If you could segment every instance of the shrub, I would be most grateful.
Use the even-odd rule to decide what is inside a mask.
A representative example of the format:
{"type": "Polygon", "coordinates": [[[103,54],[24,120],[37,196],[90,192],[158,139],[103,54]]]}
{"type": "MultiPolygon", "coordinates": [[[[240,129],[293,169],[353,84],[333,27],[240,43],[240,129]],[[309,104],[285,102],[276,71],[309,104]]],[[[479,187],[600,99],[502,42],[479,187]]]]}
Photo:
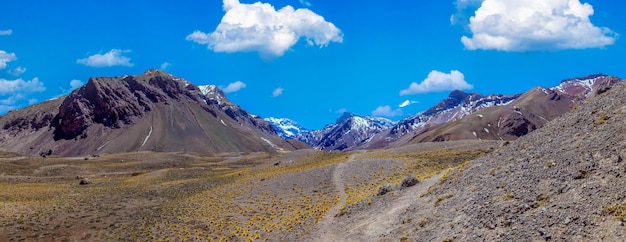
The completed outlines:
{"type": "Polygon", "coordinates": [[[413,176],[408,176],[402,181],[401,186],[401,187],[406,188],[411,187],[419,183],[419,180],[413,176]]]}
{"type": "Polygon", "coordinates": [[[625,203],[619,204],[615,203],[608,206],[603,209],[603,213],[608,215],[609,214],[613,214],[617,220],[626,222],[626,201],[625,203]]]}
{"type": "Polygon", "coordinates": [[[393,191],[392,185],[391,184],[387,184],[383,186],[379,189],[379,190],[377,194],[377,196],[381,196],[386,194],[392,191],[393,191]]]}

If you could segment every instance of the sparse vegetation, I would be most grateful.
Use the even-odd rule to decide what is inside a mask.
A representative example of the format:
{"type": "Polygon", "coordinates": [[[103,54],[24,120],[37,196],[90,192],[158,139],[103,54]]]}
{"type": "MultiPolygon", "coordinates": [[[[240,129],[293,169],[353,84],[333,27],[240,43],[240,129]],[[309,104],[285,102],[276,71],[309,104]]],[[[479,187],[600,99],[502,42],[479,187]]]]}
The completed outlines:
{"type": "MultiPolygon", "coordinates": [[[[182,241],[279,240],[283,238],[298,238],[324,219],[328,211],[339,203],[340,198],[332,182],[334,167],[352,156],[339,152],[308,151],[290,160],[276,160],[279,154],[256,153],[242,154],[226,154],[210,157],[170,153],[141,153],[113,155],[85,159],[57,158],[26,158],[0,163],[0,167],[5,174],[0,181],[0,222],[4,226],[0,231],[9,239],[25,238],[35,241],[40,236],[73,240],[127,240],[182,241]],[[79,181],[84,178],[93,182],[87,186],[80,186],[79,181]],[[76,233],[77,228],[86,232],[76,233]]],[[[354,165],[372,165],[373,169],[351,169],[346,171],[342,178],[345,182],[346,201],[339,214],[345,214],[360,206],[368,206],[376,202],[375,196],[382,184],[390,184],[391,188],[409,187],[419,181],[461,164],[466,165],[468,160],[480,156],[483,152],[440,148],[432,150],[378,150],[355,154],[354,165]]]]}
{"type": "Polygon", "coordinates": [[[596,114],[596,118],[594,122],[594,126],[599,126],[603,124],[608,120],[611,118],[604,112],[601,112],[596,114]]]}
{"type": "Polygon", "coordinates": [[[422,150],[400,151],[394,149],[380,150],[372,150],[358,155],[356,160],[366,162],[370,160],[388,161],[389,166],[381,166],[377,169],[372,169],[371,173],[347,176],[345,190],[348,196],[346,203],[341,210],[340,215],[348,214],[353,208],[366,203],[366,201],[378,195],[384,185],[389,184],[390,191],[400,187],[404,179],[408,176],[414,176],[417,180],[421,180],[431,177],[444,171],[447,171],[439,178],[444,181],[448,176],[447,174],[455,170],[454,167],[460,169],[470,163],[470,161],[485,154],[484,150],[476,149],[462,149],[453,147],[447,148],[442,146],[432,149],[422,150]],[[391,162],[395,160],[400,162],[391,162]]]}
{"type": "Polygon", "coordinates": [[[504,200],[509,200],[513,198],[514,196],[514,194],[512,192],[508,191],[504,193],[502,197],[503,197],[504,200]]]}
{"type": "Polygon", "coordinates": [[[620,204],[618,203],[612,204],[608,206],[607,206],[603,209],[603,213],[607,215],[614,215],[615,219],[619,221],[626,222],[626,202],[620,204]]]}
{"type": "Polygon", "coordinates": [[[446,194],[444,195],[443,195],[437,198],[436,201],[435,201],[433,206],[435,207],[439,206],[439,204],[443,201],[452,197],[454,195],[450,194],[446,194]]]}

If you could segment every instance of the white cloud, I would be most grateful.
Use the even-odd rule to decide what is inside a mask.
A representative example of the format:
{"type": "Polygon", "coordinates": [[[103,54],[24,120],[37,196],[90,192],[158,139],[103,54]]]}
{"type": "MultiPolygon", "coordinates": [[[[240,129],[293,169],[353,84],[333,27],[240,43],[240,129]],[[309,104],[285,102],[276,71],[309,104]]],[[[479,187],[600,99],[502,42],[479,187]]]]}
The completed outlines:
{"type": "Polygon", "coordinates": [[[272,97],[277,97],[283,94],[284,89],[280,87],[276,88],[272,93],[272,97]]]}
{"type": "Polygon", "coordinates": [[[413,104],[419,103],[416,101],[410,100],[406,100],[397,106],[400,108],[403,108],[413,104]]]}
{"type": "Polygon", "coordinates": [[[5,69],[7,65],[6,63],[17,60],[17,58],[15,54],[13,53],[8,53],[2,50],[0,50],[0,69],[5,69]]]}
{"type": "Polygon", "coordinates": [[[10,35],[14,32],[10,29],[6,30],[0,30],[0,36],[5,35],[10,35]]]}
{"type": "Polygon", "coordinates": [[[171,68],[172,64],[168,62],[164,62],[160,65],[160,69],[163,70],[167,70],[170,66],[171,68]]]}
{"type": "MultiPolygon", "coordinates": [[[[39,82],[38,78],[34,78],[30,81],[26,81],[20,78],[21,79],[12,80],[0,79],[0,113],[4,113],[10,110],[18,108],[21,106],[20,102],[25,99],[27,94],[35,92],[42,92],[46,90],[43,83],[39,82]]],[[[34,98],[27,101],[29,105],[33,103],[34,98]]]]}
{"type": "Polygon", "coordinates": [[[409,88],[400,91],[400,96],[422,93],[445,91],[457,90],[466,90],[471,89],[474,87],[465,81],[463,73],[456,70],[452,70],[449,74],[434,70],[429,73],[428,77],[419,84],[415,82],[410,84],[409,88]]]}
{"type": "Polygon", "coordinates": [[[347,110],[346,108],[341,108],[336,111],[334,112],[337,113],[342,114],[348,111],[347,110]]]}
{"type": "Polygon", "coordinates": [[[19,66],[18,67],[7,71],[8,74],[18,77],[25,73],[27,69],[23,67],[19,66]]]}
{"type": "Polygon", "coordinates": [[[226,93],[230,93],[239,91],[241,89],[246,87],[246,84],[240,81],[235,81],[237,82],[229,83],[227,87],[223,88],[223,91],[226,93]]]}
{"type": "Polygon", "coordinates": [[[23,93],[42,92],[46,90],[43,84],[36,78],[31,79],[33,80],[27,81],[22,80],[24,79],[18,78],[20,79],[12,80],[0,79],[0,95],[3,95],[19,93],[23,93]]]}
{"type": "Polygon", "coordinates": [[[123,55],[125,53],[129,53],[130,50],[113,49],[108,52],[104,54],[96,54],[82,59],[78,59],[76,63],[94,67],[104,67],[121,66],[125,66],[130,67],[134,65],[133,63],[130,63],[130,58],[123,55]]]}
{"type": "Polygon", "coordinates": [[[281,56],[290,48],[297,43],[300,38],[305,37],[308,44],[323,47],[332,42],[343,42],[343,34],[333,23],[325,21],[324,17],[317,14],[308,9],[295,9],[289,5],[277,10],[271,4],[259,2],[251,4],[243,4],[236,0],[223,0],[223,7],[225,14],[214,32],[206,33],[197,30],[186,37],[187,40],[202,44],[207,44],[209,48],[216,52],[258,52],[261,56],[269,58],[281,56]]]}
{"type": "Polygon", "coordinates": [[[307,7],[311,7],[313,5],[309,2],[311,1],[303,0],[299,0],[300,4],[301,4],[307,7]]]}
{"type": "Polygon", "coordinates": [[[24,96],[20,94],[15,94],[4,99],[0,99],[0,106],[9,106],[13,107],[18,101],[24,98],[24,96]]]}
{"type": "Polygon", "coordinates": [[[378,107],[370,113],[374,116],[383,117],[392,117],[399,116],[403,114],[402,110],[399,108],[393,109],[388,105],[384,105],[386,106],[380,106],[378,107]]]}
{"type": "Polygon", "coordinates": [[[73,90],[79,88],[85,84],[83,81],[75,79],[71,80],[69,84],[71,88],[71,90],[73,90]]]}
{"type": "Polygon", "coordinates": [[[472,37],[463,36],[461,40],[467,50],[490,49],[505,51],[534,51],[572,49],[597,48],[614,44],[618,34],[605,27],[595,27],[588,18],[595,13],[592,5],[575,0],[528,0],[522,1],[500,0],[484,0],[481,5],[470,19],[469,27],[473,35],[472,37]]]}

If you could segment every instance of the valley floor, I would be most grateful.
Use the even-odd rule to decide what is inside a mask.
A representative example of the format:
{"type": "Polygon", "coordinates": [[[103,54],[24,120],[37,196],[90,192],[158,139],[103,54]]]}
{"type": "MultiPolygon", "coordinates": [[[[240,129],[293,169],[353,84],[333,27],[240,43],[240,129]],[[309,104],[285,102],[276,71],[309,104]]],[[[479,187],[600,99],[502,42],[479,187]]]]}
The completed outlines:
{"type": "Polygon", "coordinates": [[[277,154],[258,153],[242,154],[226,154],[210,157],[173,153],[134,153],[84,158],[44,158],[24,157],[0,153],[0,241],[112,241],[247,241],[251,240],[290,241],[298,240],[317,241],[347,241],[380,240],[403,237],[391,234],[391,226],[411,203],[416,202],[451,169],[462,169],[463,165],[498,145],[496,142],[462,141],[413,145],[391,150],[362,151],[349,153],[306,150],[277,154]],[[412,187],[400,188],[400,183],[408,176],[417,177],[420,182],[412,187]],[[384,195],[376,195],[383,186],[389,184],[390,192],[384,195]],[[78,185],[81,178],[88,178],[92,183],[88,185],[78,185]]]}

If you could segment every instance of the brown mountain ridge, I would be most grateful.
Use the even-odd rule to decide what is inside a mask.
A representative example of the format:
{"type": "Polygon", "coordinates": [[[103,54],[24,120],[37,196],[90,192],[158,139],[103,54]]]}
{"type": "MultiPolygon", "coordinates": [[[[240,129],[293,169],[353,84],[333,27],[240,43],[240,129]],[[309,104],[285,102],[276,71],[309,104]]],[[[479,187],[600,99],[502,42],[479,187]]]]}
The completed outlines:
{"type": "Polygon", "coordinates": [[[602,74],[597,74],[584,77],[564,80],[557,86],[551,88],[535,87],[524,93],[508,97],[509,101],[486,107],[474,108],[469,107],[447,110],[434,116],[424,115],[418,115],[415,119],[420,121],[408,119],[415,128],[411,129],[406,129],[398,136],[393,136],[391,131],[405,124],[406,120],[401,122],[395,127],[386,132],[382,132],[374,136],[369,143],[355,149],[367,149],[385,147],[398,147],[408,144],[427,142],[436,142],[458,140],[513,140],[525,135],[541,127],[550,121],[560,116],[589,99],[609,89],[617,83],[621,82],[621,78],[602,74]],[[446,116],[453,117],[440,120],[435,120],[440,116],[446,116]]]}
{"type": "Polygon", "coordinates": [[[31,155],[79,156],[112,153],[142,151],[182,152],[204,154],[213,154],[226,152],[274,151],[280,149],[292,150],[296,147],[306,147],[298,142],[288,143],[277,136],[275,130],[263,119],[249,114],[238,106],[231,103],[220,90],[214,87],[207,93],[189,82],[159,70],[149,70],[141,75],[131,76],[90,78],[85,85],[66,96],[22,109],[10,112],[0,118],[0,149],[31,155]]]}

